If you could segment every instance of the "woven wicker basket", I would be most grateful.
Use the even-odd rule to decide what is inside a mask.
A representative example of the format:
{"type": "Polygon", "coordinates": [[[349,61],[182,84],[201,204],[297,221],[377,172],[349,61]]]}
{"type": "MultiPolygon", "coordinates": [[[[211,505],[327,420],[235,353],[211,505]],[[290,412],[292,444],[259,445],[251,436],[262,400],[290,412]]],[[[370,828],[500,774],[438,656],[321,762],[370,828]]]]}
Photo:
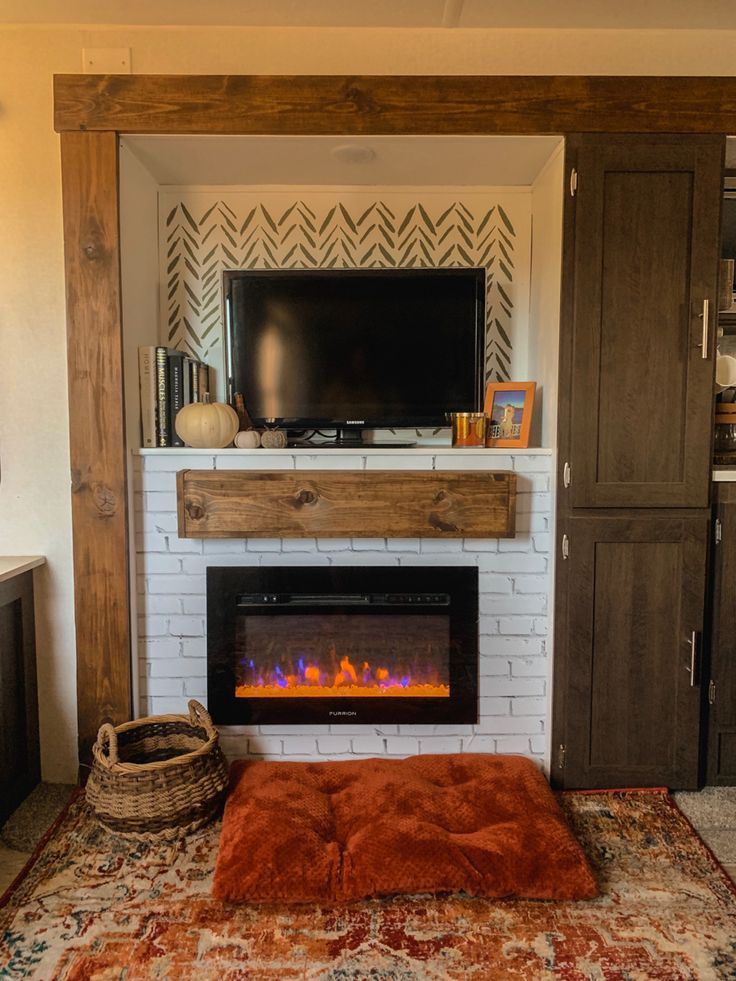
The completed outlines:
{"type": "Polygon", "coordinates": [[[86,788],[86,795],[101,824],[110,830],[127,837],[155,840],[173,840],[199,828],[215,816],[222,801],[227,784],[227,765],[218,743],[218,734],[207,711],[194,699],[188,703],[190,715],[166,715],[147,717],[117,726],[102,724],[93,751],[93,766],[86,788]]]}

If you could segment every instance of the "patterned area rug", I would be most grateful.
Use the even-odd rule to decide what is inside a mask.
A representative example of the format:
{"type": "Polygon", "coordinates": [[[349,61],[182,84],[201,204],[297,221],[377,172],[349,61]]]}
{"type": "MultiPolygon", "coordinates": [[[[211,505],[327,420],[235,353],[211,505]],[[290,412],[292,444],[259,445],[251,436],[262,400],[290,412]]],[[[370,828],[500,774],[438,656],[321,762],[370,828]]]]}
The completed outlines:
{"type": "Polygon", "coordinates": [[[665,792],[563,793],[561,802],[601,884],[602,896],[585,902],[487,901],[456,896],[433,898],[415,896],[343,906],[227,906],[209,897],[219,829],[216,825],[173,847],[130,844],[99,830],[81,797],[74,801],[0,911],[0,978],[41,981],[349,981],[469,981],[614,979],[618,981],[736,979],[736,889],[665,792]]]}

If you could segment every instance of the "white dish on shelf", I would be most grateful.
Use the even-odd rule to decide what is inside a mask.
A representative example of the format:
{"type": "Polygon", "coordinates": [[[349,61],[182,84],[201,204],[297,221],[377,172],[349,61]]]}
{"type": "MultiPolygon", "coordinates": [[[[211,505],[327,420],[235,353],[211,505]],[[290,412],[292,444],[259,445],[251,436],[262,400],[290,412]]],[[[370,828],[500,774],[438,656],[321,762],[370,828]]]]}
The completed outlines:
{"type": "Polygon", "coordinates": [[[716,368],[715,375],[716,387],[721,391],[731,387],[736,386],[736,357],[729,355],[723,355],[719,354],[716,359],[716,368]]]}

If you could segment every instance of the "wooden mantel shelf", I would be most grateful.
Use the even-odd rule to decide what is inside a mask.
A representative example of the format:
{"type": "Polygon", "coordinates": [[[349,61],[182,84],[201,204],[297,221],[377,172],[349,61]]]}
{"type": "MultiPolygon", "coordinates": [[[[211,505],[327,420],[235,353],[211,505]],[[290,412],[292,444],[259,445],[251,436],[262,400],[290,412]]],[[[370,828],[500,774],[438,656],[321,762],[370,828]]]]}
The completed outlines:
{"type": "Polygon", "coordinates": [[[516,475],[506,471],[369,471],[346,472],[324,471],[291,471],[287,472],[186,470],[177,473],[178,532],[181,538],[423,537],[444,538],[509,538],[515,535],[516,475]]]}

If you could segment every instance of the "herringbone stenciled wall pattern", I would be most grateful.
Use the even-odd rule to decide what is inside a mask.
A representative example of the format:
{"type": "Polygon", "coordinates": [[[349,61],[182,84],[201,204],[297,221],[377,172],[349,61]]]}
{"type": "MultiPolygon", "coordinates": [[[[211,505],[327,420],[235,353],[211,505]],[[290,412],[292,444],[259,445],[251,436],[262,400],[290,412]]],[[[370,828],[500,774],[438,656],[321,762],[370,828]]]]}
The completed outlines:
{"type": "Polygon", "coordinates": [[[331,268],[484,266],[487,272],[486,379],[507,380],[519,372],[513,366],[514,339],[527,330],[531,216],[529,195],[502,189],[459,189],[455,192],[417,189],[394,191],[374,188],[368,190],[336,189],[331,192],[297,189],[282,191],[170,190],[159,193],[161,277],[161,343],[178,348],[215,367],[219,397],[223,395],[223,355],[222,270],[242,268],[331,268]]]}

